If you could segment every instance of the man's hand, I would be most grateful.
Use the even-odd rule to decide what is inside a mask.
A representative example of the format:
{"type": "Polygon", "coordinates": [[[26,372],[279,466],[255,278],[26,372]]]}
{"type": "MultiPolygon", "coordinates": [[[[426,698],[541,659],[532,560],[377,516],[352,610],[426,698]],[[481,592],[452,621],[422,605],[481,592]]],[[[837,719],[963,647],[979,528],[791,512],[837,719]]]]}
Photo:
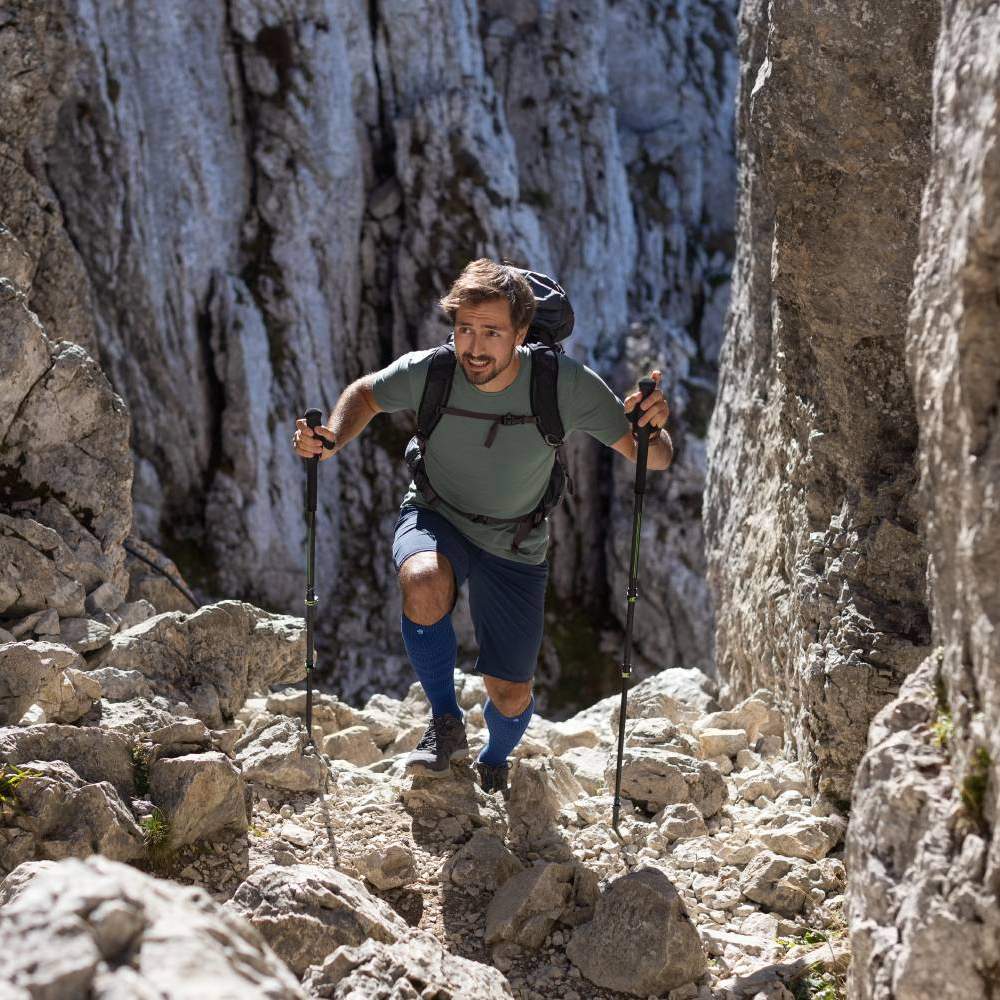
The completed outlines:
{"type": "MultiPolygon", "coordinates": [[[[656,384],[656,388],[646,399],[642,399],[642,394],[638,390],[628,395],[624,401],[624,407],[626,414],[630,413],[638,403],[642,412],[637,422],[638,426],[650,425],[651,431],[654,434],[665,427],[669,416],[669,409],[667,403],[660,390],[659,385],[663,374],[658,370],[654,370],[649,374],[656,384]]],[[[633,436],[636,432],[636,425],[633,425],[633,436]]]]}
{"type": "Polygon", "coordinates": [[[329,449],[323,445],[323,439],[336,443],[335,437],[330,429],[322,425],[311,429],[304,418],[298,418],[296,422],[296,430],[291,440],[295,451],[303,460],[318,456],[321,462],[333,456],[336,452],[337,448],[329,449]]]}

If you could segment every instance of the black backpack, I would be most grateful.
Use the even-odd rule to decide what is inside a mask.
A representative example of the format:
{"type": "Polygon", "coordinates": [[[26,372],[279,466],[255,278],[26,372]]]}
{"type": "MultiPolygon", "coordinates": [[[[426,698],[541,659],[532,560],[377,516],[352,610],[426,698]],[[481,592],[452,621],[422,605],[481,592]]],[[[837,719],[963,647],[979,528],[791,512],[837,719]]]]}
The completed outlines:
{"type": "Polygon", "coordinates": [[[514,268],[527,279],[535,295],[536,310],[524,343],[531,351],[530,415],[480,413],[448,406],[456,360],[453,336],[432,355],[417,415],[417,431],[406,447],[406,461],[415,484],[431,505],[444,504],[475,523],[517,525],[510,550],[516,553],[527,535],[545,519],[561,500],[565,489],[574,496],[574,490],[563,448],[564,430],[558,408],[557,392],[559,343],[572,333],[574,314],[564,290],[551,278],[538,272],[514,268]],[[486,448],[492,446],[500,426],[534,423],[543,439],[557,453],[545,494],[533,510],[519,517],[501,518],[464,511],[442,497],[430,484],[423,457],[429,438],[444,413],[492,421],[483,443],[486,448]]]}

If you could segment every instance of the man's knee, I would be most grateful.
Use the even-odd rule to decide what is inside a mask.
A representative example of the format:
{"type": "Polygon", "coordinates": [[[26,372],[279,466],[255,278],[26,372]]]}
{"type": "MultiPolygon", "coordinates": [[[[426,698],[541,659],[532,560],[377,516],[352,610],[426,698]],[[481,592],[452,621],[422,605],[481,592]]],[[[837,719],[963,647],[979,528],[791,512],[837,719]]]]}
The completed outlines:
{"type": "Polygon", "coordinates": [[[404,615],[417,624],[433,624],[451,611],[455,597],[454,574],[449,560],[441,554],[433,551],[416,553],[404,560],[399,570],[398,577],[402,595],[404,615]]]}
{"type": "Polygon", "coordinates": [[[512,682],[484,675],[484,682],[490,699],[501,714],[508,717],[514,717],[523,713],[531,703],[532,691],[532,682],[512,682]]]}

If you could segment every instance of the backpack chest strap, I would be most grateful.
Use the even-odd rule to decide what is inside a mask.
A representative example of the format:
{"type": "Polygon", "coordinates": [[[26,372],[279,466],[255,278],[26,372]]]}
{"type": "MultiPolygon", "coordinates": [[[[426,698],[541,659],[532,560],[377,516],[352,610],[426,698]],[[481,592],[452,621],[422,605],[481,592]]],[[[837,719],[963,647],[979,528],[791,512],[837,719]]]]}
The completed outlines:
{"type": "Polygon", "coordinates": [[[439,412],[455,415],[492,421],[492,425],[487,434],[484,445],[490,448],[495,439],[498,428],[502,425],[507,426],[528,424],[537,422],[536,415],[488,414],[447,406],[442,406],[439,412]]]}

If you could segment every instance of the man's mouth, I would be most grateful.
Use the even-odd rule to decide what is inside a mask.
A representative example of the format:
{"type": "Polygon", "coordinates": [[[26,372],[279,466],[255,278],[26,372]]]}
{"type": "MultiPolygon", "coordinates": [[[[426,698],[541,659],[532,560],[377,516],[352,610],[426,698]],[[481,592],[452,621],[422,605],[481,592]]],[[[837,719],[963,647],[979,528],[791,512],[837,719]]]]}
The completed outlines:
{"type": "Polygon", "coordinates": [[[488,359],[484,361],[480,362],[473,361],[472,359],[466,359],[469,366],[476,369],[481,370],[489,366],[490,360],[488,359]]]}

